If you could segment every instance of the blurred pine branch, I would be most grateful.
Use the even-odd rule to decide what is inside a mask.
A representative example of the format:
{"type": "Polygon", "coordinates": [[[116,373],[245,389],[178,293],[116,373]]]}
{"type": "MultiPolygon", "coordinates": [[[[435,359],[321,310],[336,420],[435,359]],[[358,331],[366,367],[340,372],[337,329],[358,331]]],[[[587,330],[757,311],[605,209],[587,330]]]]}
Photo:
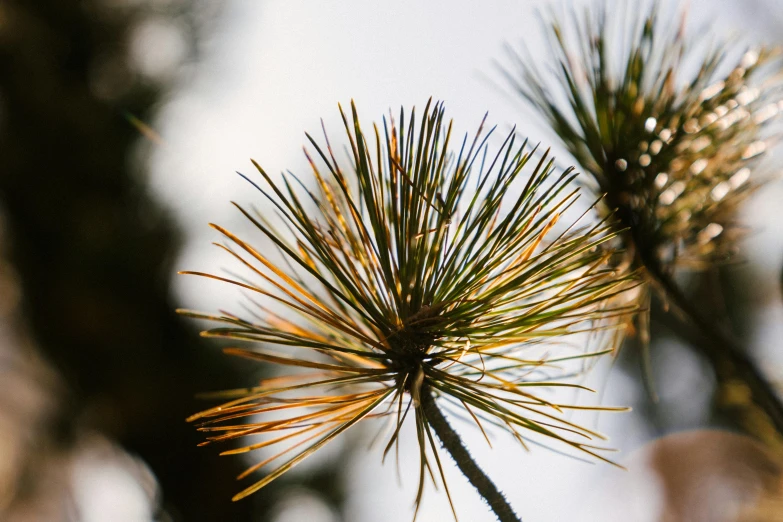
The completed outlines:
{"type": "MultiPolygon", "coordinates": [[[[718,404],[733,416],[735,424],[779,448],[783,448],[783,404],[776,389],[726,325],[696,303],[681,288],[676,278],[710,269],[735,258],[743,228],[737,221],[738,208],[764,180],[759,160],[778,141],[776,120],[783,98],[778,50],[761,47],[738,53],[735,43],[726,42],[713,47],[701,47],[686,36],[685,19],[663,12],[655,1],[645,13],[624,18],[615,12],[596,10],[549,22],[549,62],[544,72],[527,52],[510,50],[511,65],[501,66],[508,82],[548,123],[588,175],[582,181],[605,195],[605,211],[614,211],[627,232],[621,236],[628,255],[620,262],[645,271],[649,289],[638,296],[641,303],[651,303],[650,291],[656,292],[683,334],[709,360],[719,382],[718,404]]],[[[641,314],[637,323],[642,346],[648,344],[647,317],[641,314]]]]}

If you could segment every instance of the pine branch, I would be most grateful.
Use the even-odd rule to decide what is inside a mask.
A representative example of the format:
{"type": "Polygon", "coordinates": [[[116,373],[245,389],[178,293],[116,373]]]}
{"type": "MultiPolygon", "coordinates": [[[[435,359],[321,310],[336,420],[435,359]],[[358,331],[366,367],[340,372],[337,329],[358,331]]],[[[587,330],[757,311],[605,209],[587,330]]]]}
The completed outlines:
{"type": "Polygon", "coordinates": [[[430,390],[424,389],[421,396],[421,406],[425,416],[440,440],[443,448],[447,450],[454,460],[460,470],[485,500],[500,522],[521,522],[503,494],[473,459],[459,436],[451,426],[438,407],[430,390]]]}
{"type": "MultiPolygon", "coordinates": [[[[677,330],[687,331],[690,342],[708,359],[725,391],[737,392],[732,401],[748,406],[738,420],[742,428],[767,441],[783,441],[783,403],[758,366],[722,323],[711,319],[683,293],[671,277],[682,269],[703,271],[732,259],[744,230],[737,218],[739,207],[767,180],[760,163],[770,145],[778,139],[778,128],[774,123],[783,94],[780,53],[769,47],[749,47],[740,55],[732,51],[737,42],[726,41],[707,48],[692,45],[685,31],[685,11],[664,9],[655,1],[631,23],[608,10],[589,11],[564,23],[552,18],[549,33],[549,59],[559,64],[549,76],[525,53],[511,52],[512,65],[502,68],[508,81],[547,121],[587,175],[595,191],[605,195],[602,212],[617,219],[626,254],[617,265],[643,271],[648,280],[679,312],[677,330]],[[576,43],[567,36],[575,33],[576,43]]],[[[644,313],[639,316],[640,337],[646,339],[648,318],[644,313]]]]}
{"type": "MultiPolygon", "coordinates": [[[[545,153],[530,170],[524,168],[535,152],[509,134],[500,149],[491,153],[482,124],[471,141],[467,135],[457,149],[450,145],[451,128],[441,104],[429,102],[420,120],[412,109],[364,134],[355,106],[341,113],[353,162],[341,167],[326,136],[322,144],[311,138],[313,190],[291,172],[276,181],[256,162],[259,178],[245,177],[276,209],[288,233],[254,212],[238,208],[276,247],[286,263],[275,265],[267,253],[218,225],[211,225],[227,240],[219,246],[250,274],[252,279],[193,271],[182,272],[237,286],[250,293],[244,318],[228,312],[213,314],[182,310],[181,314],[217,323],[202,335],[237,341],[244,346],[224,348],[228,354],[293,370],[254,386],[210,394],[227,402],[190,416],[209,444],[253,437],[253,441],[222,454],[240,454],[274,446],[276,452],[239,476],[244,479],[274,461],[276,466],[234,497],[238,501],[268,485],[366,417],[390,417],[396,425],[383,454],[396,445],[409,409],[427,389],[456,400],[520,438],[518,431],[531,431],[607,462],[600,449],[586,442],[601,435],[564,419],[564,405],[553,405],[527,387],[581,387],[571,381],[571,370],[551,363],[595,357],[612,352],[628,317],[638,312],[635,304],[615,303],[613,298],[638,284],[635,273],[620,274],[609,264],[615,232],[608,221],[585,225],[591,209],[557,236],[552,231],[579,196],[572,169],[554,174],[554,160],[545,153]],[[562,356],[528,358],[530,346],[553,342],[563,351],[562,336],[590,334],[590,345],[574,353],[568,347],[562,356]],[[517,181],[526,180],[522,195],[507,190],[517,181]],[[283,418],[265,419],[264,413],[281,412],[283,418]],[[546,365],[547,381],[535,376],[546,365]]],[[[498,490],[475,464],[429,396],[415,416],[420,453],[418,508],[428,472],[434,481],[434,466],[444,478],[440,460],[427,461],[438,448],[426,415],[440,440],[503,521],[519,521],[498,490]]],[[[621,412],[624,408],[590,407],[621,412]]]]}
{"type": "MultiPolygon", "coordinates": [[[[771,425],[778,434],[783,434],[783,403],[780,396],[761,370],[742,346],[722,325],[705,317],[672,279],[653,265],[647,264],[648,272],[667,300],[680,314],[666,314],[676,318],[678,323],[687,330],[689,322],[697,331],[688,335],[688,341],[706,357],[719,380],[724,383],[734,381],[742,382],[750,393],[751,402],[761,409],[771,425]]],[[[751,431],[760,435],[757,424],[751,431]]],[[[745,428],[750,428],[744,420],[745,428]]]]}

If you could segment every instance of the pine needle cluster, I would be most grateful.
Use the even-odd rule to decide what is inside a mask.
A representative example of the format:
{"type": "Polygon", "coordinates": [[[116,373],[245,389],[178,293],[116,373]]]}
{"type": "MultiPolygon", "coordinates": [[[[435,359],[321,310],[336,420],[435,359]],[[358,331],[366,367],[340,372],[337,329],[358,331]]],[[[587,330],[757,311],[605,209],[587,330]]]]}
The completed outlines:
{"type": "Polygon", "coordinates": [[[234,498],[245,498],[292,468],[363,419],[384,418],[389,422],[384,455],[395,447],[406,419],[414,423],[420,450],[418,505],[427,475],[445,484],[436,438],[449,439],[440,408],[467,419],[486,435],[492,430],[504,430],[524,445],[536,440],[552,441],[605,460],[594,441],[602,435],[569,420],[566,411],[588,407],[547,400],[546,391],[558,387],[581,387],[568,379],[567,365],[612,351],[617,329],[634,307],[619,305],[615,297],[636,283],[629,273],[619,273],[607,263],[613,252],[603,247],[617,234],[608,216],[596,220],[591,207],[578,219],[567,218],[579,194],[573,169],[556,172],[553,159],[519,142],[512,130],[498,149],[490,146],[483,122],[476,134],[453,145],[452,123],[445,120],[442,104],[428,104],[418,122],[414,109],[384,121],[365,135],[353,103],[349,116],[340,109],[347,138],[347,160],[337,160],[327,137],[320,143],[309,136],[311,177],[301,181],[289,172],[277,182],[257,164],[258,177],[248,178],[281,220],[273,224],[268,215],[238,208],[273,249],[257,246],[214,224],[224,241],[218,245],[251,275],[243,278],[188,272],[239,287],[252,296],[247,314],[181,312],[220,324],[203,335],[241,342],[226,353],[274,365],[284,372],[253,387],[218,393],[226,402],[190,418],[207,437],[207,444],[241,439],[241,445],[223,454],[236,454],[272,448],[241,477],[263,469],[263,476],[234,498]],[[567,347],[567,339],[580,335],[580,351],[567,347]]]}
{"type": "MultiPolygon", "coordinates": [[[[779,446],[783,432],[783,402],[765,374],[723,322],[702,303],[693,302],[676,279],[681,274],[715,272],[724,263],[738,259],[738,241],[745,232],[738,211],[749,195],[768,179],[762,159],[776,143],[780,131],[779,114],[783,108],[783,86],[779,50],[766,47],[749,47],[740,52],[736,40],[708,45],[703,31],[695,42],[687,36],[685,14],[666,13],[655,0],[625,16],[613,11],[587,12],[561,23],[555,15],[549,23],[547,71],[526,51],[509,50],[511,64],[501,67],[509,83],[545,120],[580,167],[590,175],[581,180],[605,196],[601,211],[614,214],[625,231],[619,237],[625,253],[617,265],[639,270],[648,284],[639,287],[637,292],[623,296],[640,304],[640,310],[650,310],[653,295],[660,297],[666,319],[709,361],[717,377],[719,402],[740,427],[779,446]]],[[[649,313],[636,315],[642,351],[649,349],[649,313]]]]}
{"type": "Polygon", "coordinates": [[[743,228],[737,222],[737,208],[763,180],[756,168],[760,159],[770,147],[774,118],[783,107],[777,52],[767,48],[750,48],[739,55],[729,43],[706,48],[687,39],[684,13],[680,20],[662,14],[657,2],[648,11],[629,23],[616,13],[586,14],[561,24],[555,16],[550,24],[548,70],[542,70],[528,54],[508,49],[513,64],[502,68],[510,84],[541,114],[580,166],[590,174],[595,191],[606,194],[604,211],[613,212],[628,231],[624,236],[629,257],[652,272],[671,274],[677,269],[700,270],[733,258],[743,228]]]}

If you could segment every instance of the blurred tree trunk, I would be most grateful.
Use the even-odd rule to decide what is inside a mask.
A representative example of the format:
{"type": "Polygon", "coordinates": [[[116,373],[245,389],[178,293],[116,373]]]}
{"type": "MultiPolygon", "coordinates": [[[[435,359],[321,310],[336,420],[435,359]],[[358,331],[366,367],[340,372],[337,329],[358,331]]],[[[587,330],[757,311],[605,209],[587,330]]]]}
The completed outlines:
{"type": "MultiPolygon", "coordinates": [[[[143,184],[143,175],[127,158],[140,133],[123,117],[127,113],[147,118],[160,94],[160,87],[141,79],[127,60],[127,36],[141,7],[124,7],[124,16],[108,16],[106,8],[96,1],[60,0],[8,0],[0,4],[0,205],[6,217],[9,256],[18,274],[23,295],[22,311],[36,345],[63,376],[69,393],[60,399],[53,437],[66,448],[81,429],[97,429],[143,459],[155,473],[161,487],[163,509],[173,520],[226,521],[257,520],[276,493],[273,488],[241,503],[229,502],[239,486],[233,479],[245,464],[238,458],[219,458],[216,452],[195,447],[203,438],[183,419],[206,406],[193,398],[197,391],[242,386],[251,376],[237,377],[237,368],[214,347],[203,346],[197,335],[176,316],[169,292],[170,262],[178,244],[178,234],[164,210],[150,198],[143,184]]],[[[336,491],[334,477],[326,477],[336,491]]]]}

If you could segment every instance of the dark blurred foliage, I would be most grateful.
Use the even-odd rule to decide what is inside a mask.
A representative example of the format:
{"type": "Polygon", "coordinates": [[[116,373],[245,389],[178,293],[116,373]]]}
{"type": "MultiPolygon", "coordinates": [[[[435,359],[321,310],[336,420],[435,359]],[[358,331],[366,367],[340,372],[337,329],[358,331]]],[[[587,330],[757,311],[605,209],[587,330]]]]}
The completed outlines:
{"type": "MultiPolygon", "coordinates": [[[[128,58],[129,32],[151,7],[137,1],[130,5],[108,0],[8,0],[0,4],[0,208],[4,217],[6,248],[21,290],[21,315],[34,346],[59,373],[63,384],[44,436],[63,451],[75,444],[81,431],[98,431],[145,461],[158,480],[162,498],[160,518],[178,520],[264,520],[263,514],[286,486],[285,481],[239,504],[229,502],[239,486],[233,479],[244,467],[241,459],[223,458],[195,446],[202,438],[183,419],[205,405],[193,397],[198,391],[236,387],[238,382],[250,382],[257,367],[244,370],[213,346],[202,343],[193,328],[175,314],[168,279],[180,237],[164,207],[152,200],[144,184],[145,167],[131,160],[133,147],[142,137],[126,116],[130,114],[146,122],[166,87],[136,72],[128,58]]],[[[340,499],[340,482],[327,470],[307,478],[312,488],[340,499]]],[[[34,450],[26,461],[25,480],[32,485],[40,472],[34,450]]],[[[186,20],[191,3],[182,2],[168,14],[186,20]]]]}

